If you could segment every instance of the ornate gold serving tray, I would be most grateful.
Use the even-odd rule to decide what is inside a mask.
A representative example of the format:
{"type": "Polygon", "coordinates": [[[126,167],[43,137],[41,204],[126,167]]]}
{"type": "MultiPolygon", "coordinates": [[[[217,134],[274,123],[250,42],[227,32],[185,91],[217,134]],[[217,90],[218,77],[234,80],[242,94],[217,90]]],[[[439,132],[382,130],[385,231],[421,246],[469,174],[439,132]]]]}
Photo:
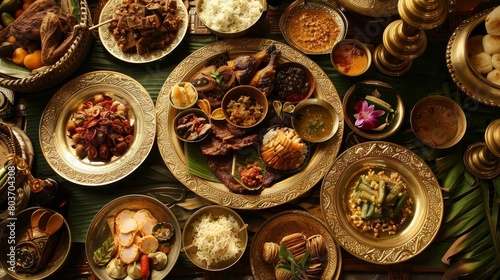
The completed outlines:
{"type": "Polygon", "coordinates": [[[401,146],[389,142],[377,141],[371,141],[353,146],[340,155],[323,180],[320,199],[324,219],[338,244],[351,254],[365,261],[378,264],[392,264],[405,261],[415,256],[421,252],[432,242],[438,231],[442,220],[444,208],[441,190],[438,182],[434,174],[424,161],[411,151],[401,146]],[[385,235],[375,238],[372,233],[365,233],[354,226],[348,218],[350,214],[348,202],[352,190],[361,174],[366,174],[369,169],[388,172],[398,172],[408,187],[408,192],[413,201],[412,210],[414,215],[407,219],[394,235],[385,235]]]}
{"type": "Polygon", "coordinates": [[[105,185],[119,180],[131,173],[145,160],[153,145],[155,137],[155,127],[154,104],[149,94],[142,85],[130,77],[120,73],[109,71],[96,71],[81,75],[67,83],[57,91],[47,105],[41,117],[39,135],[41,149],[45,158],[54,171],[67,180],[82,185],[105,185]],[[123,104],[127,104],[133,113],[131,124],[135,126],[135,133],[133,142],[126,152],[119,157],[113,157],[109,162],[95,161],[90,161],[86,158],[82,160],[77,157],[66,129],[66,125],[72,114],[76,109],[78,105],[92,97],[98,93],[106,93],[123,104]]]}
{"type": "MultiPolygon", "coordinates": [[[[500,86],[489,81],[475,71],[470,65],[466,45],[469,38],[477,29],[484,29],[484,22],[486,17],[493,9],[488,9],[472,16],[465,20],[453,33],[448,43],[446,51],[446,56],[447,66],[453,80],[462,91],[475,100],[483,104],[491,106],[500,107],[500,86]]],[[[487,34],[485,30],[483,34],[487,34]]]]}
{"type": "Polygon", "coordinates": [[[393,16],[398,14],[398,0],[356,0],[354,1],[350,0],[338,0],[337,3],[349,10],[362,15],[373,17],[388,17],[393,16]]]}
{"type": "Polygon", "coordinates": [[[165,163],[175,177],[189,189],[208,200],[218,204],[240,209],[259,209],[268,208],[288,202],[298,197],[310,189],[321,180],[331,166],[340,148],[344,127],[344,121],[341,102],[336,89],[329,78],[318,65],[306,56],[287,45],[273,40],[256,38],[221,40],[206,46],[194,52],[184,59],[170,74],[160,91],[156,104],[157,130],[157,141],[160,153],[165,163]],[[316,145],[313,149],[313,153],[307,166],[302,170],[264,190],[260,194],[252,195],[238,194],[230,192],[226,186],[221,183],[205,180],[188,173],[183,145],[177,138],[173,130],[174,126],[174,119],[178,111],[169,104],[169,93],[171,86],[178,82],[187,80],[203,67],[207,60],[228,51],[231,57],[256,52],[264,49],[271,44],[275,44],[282,52],[279,63],[290,61],[296,61],[302,63],[312,71],[316,79],[316,91],[313,96],[326,100],[334,107],[339,117],[339,125],[338,132],[330,140],[316,145]]]}

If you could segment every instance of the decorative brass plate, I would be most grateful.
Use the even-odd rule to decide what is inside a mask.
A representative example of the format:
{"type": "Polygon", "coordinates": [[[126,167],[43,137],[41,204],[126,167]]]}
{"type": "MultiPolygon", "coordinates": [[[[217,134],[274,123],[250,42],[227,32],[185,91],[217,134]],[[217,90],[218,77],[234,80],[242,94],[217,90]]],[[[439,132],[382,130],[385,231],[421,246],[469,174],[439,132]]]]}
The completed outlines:
{"type": "MultiPolygon", "coordinates": [[[[480,25],[484,25],[485,18],[493,9],[488,9],[472,16],[465,20],[453,33],[448,43],[446,51],[446,56],[447,66],[453,80],[462,91],[475,100],[488,106],[500,107],[500,86],[489,81],[479,74],[470,66],[469,61],[466,44],[470,36],[474,33],[476,29],[480,29],[480,25]]],[[[486,34],[486,30],[481,34],[486,34]]]]}
{"type": "MultiPolygon", "coordinates": [[[[173,226],[174,234],[169,241],[171,245],[171,250],[167,255],[168,259],[166,267],[161,271],[152,270],[148,279],[155,280],[165,279],[168,274],[173,268],[179,256],[181,247],[181,228],[173,212],[164,204],[160,201],[147,195],[125,195],[109,202],[99,210],[89,226],[85,244],[85,253],[89,266],[98,278],[102,280],[113,280],[106,272],[106,267],[94,264],[93,259],[93,255],[96,250],[100,248],[105,241],[112,236],[111,230],[109,228],[106,218],[117,215],[121,211],[126,209],[134,211],[146,209],[156,218],[158,222],[170,222],[173,226]]],[[[128,275],[125,279],[131,279],[128,275]]]]}
{"type": "MultiPolygon", "coordinates": [[[[182,18],[182,22],[173,41],[164,49],[160,49],[154,50],[146,54],[142,55],[135,52],[128,53],[124,53],[117,44],[107,25],[100,26],[98,29],[100,41],[109,53],[115,57],[123,61],[133,63],[145,63],[154,61],[162,58],[171,53],[182,41],[187,31],[189,23],[189,15],[186,7],[183,1],[177,0],[177,14],[182,18]]],[[[102,10],[99,18],[99,22],[104,22],[112,18],[113,13],[121,2],[121,0],[109,0],[102,10]]]]}
{"type": "Polygon", "coordinates": [[[310,59],[298,51],[282,43],[273,40],[256,38],[221,40],[199,49],[188,56],[170,74],[160,91],[156,104],[157,128],[157,142],[162,158],[174,176],[189,189],[201,196],[215,203],[233,208],[246,209],[260,209],[267,208],[282,204],[292,200],[306,192],[321,180],[331,166],[340,148],[344,127],[344,120],[340,98],[332,82],[320,67],[310,59]],[[296,61],[303,64],[311,70],[316,79],[316,90],[313,96],[327,101],[334,107],[339,117],[339,125],[338,132],[329,140],[315,146],[313,154],[306,168],[282,181],[278,182],[256,195],[244,195],[230,192],[226,186],[220,183],[204,180],[187,172],[186,161],[183,148],[183,143],[178,140],[173,130],[175,117],[178,111],[171,106],[169,100],[169,94],[171,86],[181,81],[185,81],[191,77],[204,66],[206,60],[226,52],[232,57],[244,54],[253,53],[264,49],[271,44],[275,44],[282,53],[279,63],[290,61],[296,61]]]}
{"type": "Polygon", "coordinates": [[[383,18],[393,16],[398,14],[398,0],[354,0],[356,1],[348,0],[338,0],[339,4],[349,10],[362,15],[373,17],[379,17],[383,18]]]}
{"type": "Polygon", "coordinates": [[[424,250],[432,241],[438,232],[443,216],[443,199],[439,184],[434,174],[424,161],[411,151],[401,146],[387,142],[374,141],[359,144],[350,148],[339,156],[323,180],[320,199],[323,216],[335,239],[344,249],[353,255],[365,261],[378,264],[392,264],[402,262],[415,256],[424,250]],[[365,174],[370,168],[376,171],[398,172],[409,187],[408,191],[413,201],[413,211],[414,215],[401,226],[396,234],[374,238],[372,233],[364,233],[354,227],[348,219],[348,201],[352,190],[361,174],[365,174]]]}
{"type": "Polygon", "coordinates": [[[156,125],[154,111],[154,104],[149,94],[142,85],[130,77],[120,73],[108,71],[96,71],[81,75],[66,84],[56,92],[47,105],[41,117],[39,134],[41,149],[45,158],[54,171],[67,180],[82,185],[105,185],[119,180],[131,173],[145,160],[153,145],[155,137],[155,129],[156,125]],[[66,130],[66,123],[79,104],[89,99],[95,94],[104,92],[124,104],[128,105],[133,113],[131,119],[131,124],[135,126],[135,135],[132,144],[124,155],[118,157],[114,157],[108,162],[91,162],[86,157],[83,161],[77,157],[71,141],[66,130]]]}
{"type": "Polygon", "coordinates": [[[274,279],[274,266],[265,262],[262,256],[262,250],[264,243],[269,242],[279,243],[284,236],[294,233],[302,233],[308,237],[317,234],[322,235],[326,243],[327,253],[327,260],[323,269],[323,273],[321,279],[338,279],[340,275],[341,261],[341,255],[340,248],[333,238],[323,221],[307,212],[299,210],[291,210],[280,213],[269,219],[261,226],[253,238],[250,249],[250,263],[253,275],[256,280],[274,279]]]}

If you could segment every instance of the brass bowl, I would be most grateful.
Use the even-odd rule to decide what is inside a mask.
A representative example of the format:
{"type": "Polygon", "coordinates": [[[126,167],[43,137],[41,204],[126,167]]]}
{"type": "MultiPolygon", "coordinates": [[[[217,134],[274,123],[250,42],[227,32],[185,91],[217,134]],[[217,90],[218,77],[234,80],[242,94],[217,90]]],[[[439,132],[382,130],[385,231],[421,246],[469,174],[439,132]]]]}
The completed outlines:
{"type": "Polygon", "coordinates": [[[429,246],[438,233],[443,217],[444,208],[442,194],[439,183],[433,172],[419,156],[404,147],[389,142],[379,141],[368,141],[351,147],[336,158],[335,162],[323,179],[320,196],[320,203],[324,220],[331,231],[336,241],[348,252],[365,261],[378,264],[391,264],[403,262],[416,256],[429,246]],[[407,218],[394,235],[375,237],[373,233],[367,233],[354,226],[349,219],[350,215],[349,199],[352,191],[362,174],[366,174],[369,169],[376,171],[383,171],[387,174],[391,172],[398,172],[403,182],[407,184],[409,194],[413,201],[412,210],[414,215],[407,218]]]}
{"type": "Polygon", "coordinates": [[[180,134],[178,129],[177,128],[177,124],[180,118],[181,118],[189,114],[193,114],[200,118],[204,118],[209,125],[211,123],[211,119],[203,110],[196,108],[188,108],[190,109],[183,110],[178,113],[175,118],[174,123],[176,127],[174,129],[175,133],[179,140],[186,142],[192,142],[190,143],[199,142],[203,140],[210,134],[209,131],[200,137],[199,137],[194,140],[187,140],[184,136],[180,134]]]}
{"type": "Polygon", "coordinates": [[[363,74],[370,68],[372,60],[372,55],[370,50],[367,45],[358,40],[354,39],[344,39],[335,44],[330,54],[330,59],[333,66],[338,72],[344,75],[349,76],[358,76],[363,74]],[[357,66],[361,69],[352,70],[353,66],[357,66]],[[353,59],[358,59],[354,62],[353,59]]]}
{"type": "MultiPolygon", "coordinates": [[[[175,98],[172,92],[174,90],[172,89],[171,88],[170,96],[169,100],[172,106],[173,107],[178,110],[182,110],[187,109],[192,107],[196,104],[199,97],[198,91],[196,89],[191,83],[187,82],[181,82],[176,85],[177,86],[181,87],[179,88],[184,88],[185,86],[189,86],[194,92],[194,97],[192,97],[189,103],[188,103],[184,106],[178,106],[177,103],[174,102],[174,98],[175,98]]],[[[186,93],[180,93],[183,94],[188,94],[186,93]]]]}
{"type": "MultiPolygon", "coordinates": [[[[303,53],[310,55],[314,55],[329,54],[336,43],[345,38],[348,28],[348,22],[343,12],[328,2],[320,0],[309,0],[306,2],[301,0],[297,0],[288,6],[288,7],[281,15],[279,24],[281,32],[288,43],[303,53]],[[338,33],[332,43],[323,49],[317,50],[312,50],[312,49],[299,46],[295,41],[296,39],[290,33],[290,28],[298,28],[290,21],[294,16],[303,11],[310,11],[315,14],[319,12],[325,12],[329,14],[338,27],[338,33]]],[[[330,30],[328,31],[335,32],[334,30],[330,30]]]]}
{"type": "Polygon", "coordinates": [[[252,86],[246,85],[240,85],[232,88],[225,94],[222,100],[221,106],[223,111],[224,117],[230,124],[240,128],[251,128],[256,126],[262,122],[265,118],[267,114],[269,105],[268,100],[266,96],[263,92],[256,88],[252,86]],[[238,124],[231,120],[231,114],[227,111],[228,105],[232,100],[236,101],[242,96],[248,96],[255,101],[260,104],[263,108],[262,116],[254,123],[250,125],[244,125],[238,124]]]}
{"type": "Polygon", "coordinates": [[[467,122],[465,114],[460,106],[456,102],[449,98],[444,96],[435,95],[426,97],[418,101],[414,106],[411,112],[410,121],[412,129],[416,137],[424,144],[433,148],[444,149],[451,147],[458,143],[464,135],[467,127],[467,122]]]}
{"type": "Polygon", "coordinates": [[[149,210],[152,215],[156,218],[158,222],[167,222],[172,224],[174,229],[174,235],[170,238],[171,250],[167,255],[168,259],[167,265],[164,269],[159,271],[155,270],[151,270],[150,279],[155,280],[165,279],[165,278],[173,268],[179,256],[181,247],[181,229],[176,217],[168,207],[160,201],[147,195],[139,195],[135,194],[122,196],[111,201],[104,205],[94,217],[88,229],[85,244],[85,254],[89,265],[93,272],[99,279],[106,280],[113,280],[105,271],[105,266],[98,266],[93,261],[93,255],[95,251],[99,249],[106,240],[112,236],[110,229],[107,222],[107,217],[113,216],[126,209],[134,211],[144,209],[149,210]]]}
{"type": "MultiPolygon", "coordinates": [[[[199,16],[201,12],[202,6],[204,0],[196,0],[195,9],[196,7],[196,13],[200,22],[212,33],[220,37],[229,39],[238,38],[248,33],[251,28],[257,23],[262,16],[263,13],[266,8],[266,0],[260,0],[262,7],[259,17],[258,17],[247,27],[243,29],[239,29],[233,32],[222,31],[212,26],[207,22],[205,21],[199,16]]],[[[217,11],[219,12],[223,10],[221,6],[217,11]]],[[[214,19],[217,15],[211,15],[214,19]]],[[[235,0],[226,0],[230,2],[235,0]]],[[[251,1],[247,0],[245,1],[251,1]]]]}
{"type": "Polygon", "coordinates": [[[210,215],[215,218],[222,216],[231,216],[235,218],[240,228],[244,228],[245,224],[242,218],[233,210],[227,207],[218,205],[210,205],[199,209],[189,217],[184,226],[182,234],[182,240],[183,248],[186,248],[185,252],[190,261],[198,267],[208,271],[219,271],[224,270],[234,265],[243,255],[248,243],[248,233],[246,229],[242,230],[238,233],[238,237],[240,240],[243,247],[242,251],[233,258],[215,263],[213,263],[208,267],[206,261],[200,260],[197,256],[197,250],[196,246],[189,246],[193,244],[193,224],[204,215],[210,215]]]}
{"type": "Polygon", "coordinates": [[[479,34],[485,35],[486,31],[484,26],[486,17],[494,8],[492,8],[478,13],[464,20],[460,26],[456,28],[448,43],[446,51],[446,59],[449,72],[453,80],[462,91],[475,100],[481,103],[489,106],[500,107],[500,86],[488,81],[471,67],[468,52],[467,43],[470,37],[479,34]]]}
{"type": "MultiPolygon", "coordinates": [[[[35,280],[44,279],[51,276],[57,272],[65,262],[69,254],[71,246],[71,234],[69,226],[66,220],[64,220],[62,227],[55,233],[59,235],[59,239],[46,266],[36,273],[34,274],[24,273],[20,273],[10,270],[9,268],[13,267],[10,257],[6,258],[10,252],[11,254],[10,247],[15,245],[10,243],[10,236],[15,236],[17,244],[22,236],[31,226],[31,216],[36,210],[41,209],[41,207],[32,207],[19,212],[16,216],[17,220],[13,221],[15,225],[14,227],[7,227],[3,230],[0,241],[4,245],[0,247],[1,259],[1,265],[6,273],[10,276],[16,279],[31,279],[35,280]]],[[[56,213],[55,211],[45,208],[44,209],[52,213],[56,213]]]]}
{"type": "Polygon", "coordinates": [[[281,64],[277,66],[276,71],[276,84],[272,92],[272,96],[276,99],[280,101],[285,102],[297,103],[306,99],[310,97],[314,93],[316,86],[316,82],[314,76],[309,68],[308,68],[303,64],[296,62],[289,61],[281,64]],[[287,71],[293,71],[297,76],[299,72],[299,68],[303,74],[304,81],[307,81],[308,86],[307,91],[304,90],[305,93],[301,92],[295,92],[287,93],[286,97],[282,96],[284,94],[279,94],[278,89],[281,81],[278,76],[282,70],[285,73],[290,73],[287,71]]]}
{"type": "Polygon", "coordinates": [[[322,99],[314,98],[309,98],[297,104],[294,109],[292,115],[292,126],[300,137],[309,142],[316,143],[327,141],[334,136],[338,129],[339,125],[339,117],[332,105],[322,99]],[[317,136],[312,133],[307,132],[312,125],[311,121],[308,117],[309,115],[319,111],[317,110],[322,110],[327,113],[320,114],[321,121],[327,124],[326,128],[317,128],[320,129],[325,129],[326,131],[324,134],[317,136]]]}
{"type": "Polygon", "coordinates": [[[405,109],[401,96],[398,94],[391,96],[384,94],[384,88],[393,91],[393,87],[384,82],[376,80],[365,80],[351,86],[346,93],[342,101],[345,120],[351,130],[360,136],[370,140],[381,140],[389,137],[395,134],[403,124],[405,109]],[[356,120],[354,116],[355,111],[354,106],[357,100],[364,97],[357,92],[357,85],[363,86],[364,85],[372,86],[380,89],[381,99],[389,101],[387,98],[391,97],[392,101],[389,102],[395,111],[394,118],[388,127],[380,131],[368,130],[359,129],[355,124],[356,120]]]}

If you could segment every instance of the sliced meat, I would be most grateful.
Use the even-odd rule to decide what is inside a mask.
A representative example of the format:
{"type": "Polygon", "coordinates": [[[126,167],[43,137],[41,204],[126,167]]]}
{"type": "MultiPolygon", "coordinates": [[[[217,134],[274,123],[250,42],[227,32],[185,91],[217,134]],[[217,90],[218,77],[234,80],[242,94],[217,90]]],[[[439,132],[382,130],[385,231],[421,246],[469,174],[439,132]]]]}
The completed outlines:
{"type": "Polygon", "coordinates": [[[235,193],[243,193],[246,189],[238,183],[234,178],[231,173],[232,165],[232,156],[224,157],[219,156],[217,157],[208,157],[208,164],[210,168],[214,175],[218,177],[223,183],[223,184],[229,188],[229,190],[235,193]]]}

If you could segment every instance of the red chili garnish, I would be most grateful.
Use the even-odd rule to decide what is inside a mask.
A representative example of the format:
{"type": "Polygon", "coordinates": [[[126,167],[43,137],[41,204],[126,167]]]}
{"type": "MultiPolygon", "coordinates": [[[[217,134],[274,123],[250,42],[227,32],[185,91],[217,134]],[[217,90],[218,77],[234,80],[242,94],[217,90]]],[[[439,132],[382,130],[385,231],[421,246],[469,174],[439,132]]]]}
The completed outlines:
{"type": "Polygon", "coordinates": [[[123,142],[124,141],[127,143],[131,143],[133,141],[134,137],[133,135],[127,135],[127,136],[123,138],[123,142]]]}

